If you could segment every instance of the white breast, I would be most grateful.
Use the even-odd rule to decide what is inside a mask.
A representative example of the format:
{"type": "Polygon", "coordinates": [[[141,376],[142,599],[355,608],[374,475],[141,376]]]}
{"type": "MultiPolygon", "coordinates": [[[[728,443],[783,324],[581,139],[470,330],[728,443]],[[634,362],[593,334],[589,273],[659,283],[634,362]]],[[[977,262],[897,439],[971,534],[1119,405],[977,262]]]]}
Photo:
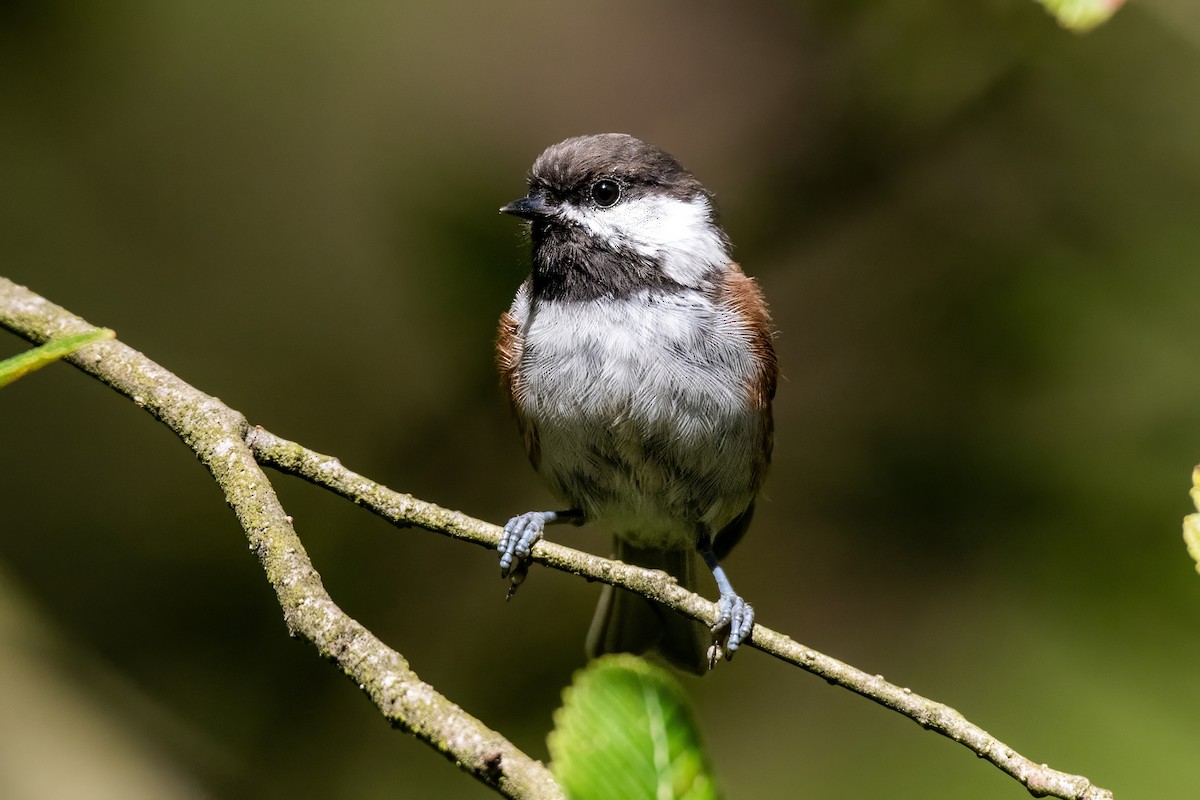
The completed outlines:
{"type": "Polygon", "coordinates": [[[694,543],[697,523],[719,530],[748,506],[757,488],[754,465],[762,445],[764,419],[748,407],[746,388],[753,366],[745,333],[729,310],[717,306],[697,291],[642,293],[626,299],[532,305],[521,295],[512,309],[522,328],[524,344],[519,370],[524,389],[520,411],[539,433],[541,474],[564,499],[612,526],[619,536],[647,545],[685,547],[694,543]]]}

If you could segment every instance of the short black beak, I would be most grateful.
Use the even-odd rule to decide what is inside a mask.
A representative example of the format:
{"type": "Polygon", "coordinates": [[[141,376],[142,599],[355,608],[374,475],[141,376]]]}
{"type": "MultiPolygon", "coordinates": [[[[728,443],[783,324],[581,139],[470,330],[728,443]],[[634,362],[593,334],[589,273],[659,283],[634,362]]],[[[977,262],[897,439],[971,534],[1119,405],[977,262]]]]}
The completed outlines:
{"type": "Polygon", "coordinates": [[[554,213],[554,208],[547,203],[542,194],[532,194],[514,201],[500,208],[499,213],[509,214],[529,220],[547,217],[554,213]]]}

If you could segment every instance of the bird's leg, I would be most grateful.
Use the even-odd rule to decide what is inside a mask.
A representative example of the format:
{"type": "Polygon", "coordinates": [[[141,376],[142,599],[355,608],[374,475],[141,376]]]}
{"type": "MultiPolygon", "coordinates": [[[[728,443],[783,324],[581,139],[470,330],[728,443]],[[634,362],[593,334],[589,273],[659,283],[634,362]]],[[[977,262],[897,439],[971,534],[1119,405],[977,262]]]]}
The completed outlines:
{"type": "Polygon", "coordinates": [[[734,653],[743,642],[747,640],[753,627],[754,611],[751,605],[735,592],[720,563],[714,550],[711,535],[701,535],[698,549],[706,564],[712,572],[720,593],[718,604],[718,619],[711,629],[718,638],[710,652],[710,666],[720,655],[719,636],[724,629],[728,629],[725,657],[730,660],[734,653]]]}
{"type": "Polygon", "coordinates": [[[518,585],[523,580],[528,568],[528,560],[532,548],[543,536],[545,525],[566,522],[582,524],[584,517],[583,512],[577,508],[563,511],[528,512],[512,517],[504,527],[504,533],[496,548],[501,553],[500,562],[503,577],[509,577],[512,583],[509,593],[510,598],[518,585]]]}

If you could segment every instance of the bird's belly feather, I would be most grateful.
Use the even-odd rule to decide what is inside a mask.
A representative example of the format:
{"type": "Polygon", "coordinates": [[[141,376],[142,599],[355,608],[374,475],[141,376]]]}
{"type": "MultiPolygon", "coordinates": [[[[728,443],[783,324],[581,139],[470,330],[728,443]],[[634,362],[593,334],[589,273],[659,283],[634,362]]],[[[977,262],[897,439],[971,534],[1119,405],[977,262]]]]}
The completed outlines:
{"type": "Polygon", "coordinates": [[[520,367],[523,390],[517,410],[537,432],[540,456],[539,471],[558,495],[635,544],[673,550],[694,546],[699,524],[717,532],[749,505],[757,489],[765,419],[746,402],[746,387],[753,364],[746,339],[728,313],[695,292],[647,296],[621,301],[535,307],[523,322],[525,341],[520,367]]]}

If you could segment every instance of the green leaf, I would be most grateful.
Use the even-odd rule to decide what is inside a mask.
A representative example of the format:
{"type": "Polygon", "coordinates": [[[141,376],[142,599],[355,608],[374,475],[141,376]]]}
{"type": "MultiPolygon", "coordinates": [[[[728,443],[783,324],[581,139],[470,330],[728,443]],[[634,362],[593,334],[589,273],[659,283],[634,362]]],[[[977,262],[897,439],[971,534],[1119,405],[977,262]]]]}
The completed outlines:
{"type": "Polygon", "coordinates": [[[1197,562],[1196,569],[1200,572],[1200,464],[1193,469],[1193,487],[1190,492],[1193,502],[1198,512],[1185,517],[1183,525],[1183,535],[1189,554],[1197,562]]]}
{"type": "Polygon", "coordinates": [[[564,704],[555,714],[555,729],[548,738],[553,773],[571,800],[708,800],[719,796],[709,761],[703,749],[694,716],[682,687],[667,671],[631,655],[609,655],[595,661],[575,675],[573,684],[564,691],[564,704]]]}
{"type": "Polygon", "coordinates": [[[1058,20],[1063,27],[1079,32],[1086,32],[1106,21],[1124,4],[1124,0],[1039,0],[1058,20]]]}
{"type": "Polygon", "coordinates": [[[115,332],[109,329],[100,329],[89,332],[53,339],[38,347],[0,362],[0,388],[31,372],[63,357],[87,345],[101,340],[114,338],[115,332]]]}

